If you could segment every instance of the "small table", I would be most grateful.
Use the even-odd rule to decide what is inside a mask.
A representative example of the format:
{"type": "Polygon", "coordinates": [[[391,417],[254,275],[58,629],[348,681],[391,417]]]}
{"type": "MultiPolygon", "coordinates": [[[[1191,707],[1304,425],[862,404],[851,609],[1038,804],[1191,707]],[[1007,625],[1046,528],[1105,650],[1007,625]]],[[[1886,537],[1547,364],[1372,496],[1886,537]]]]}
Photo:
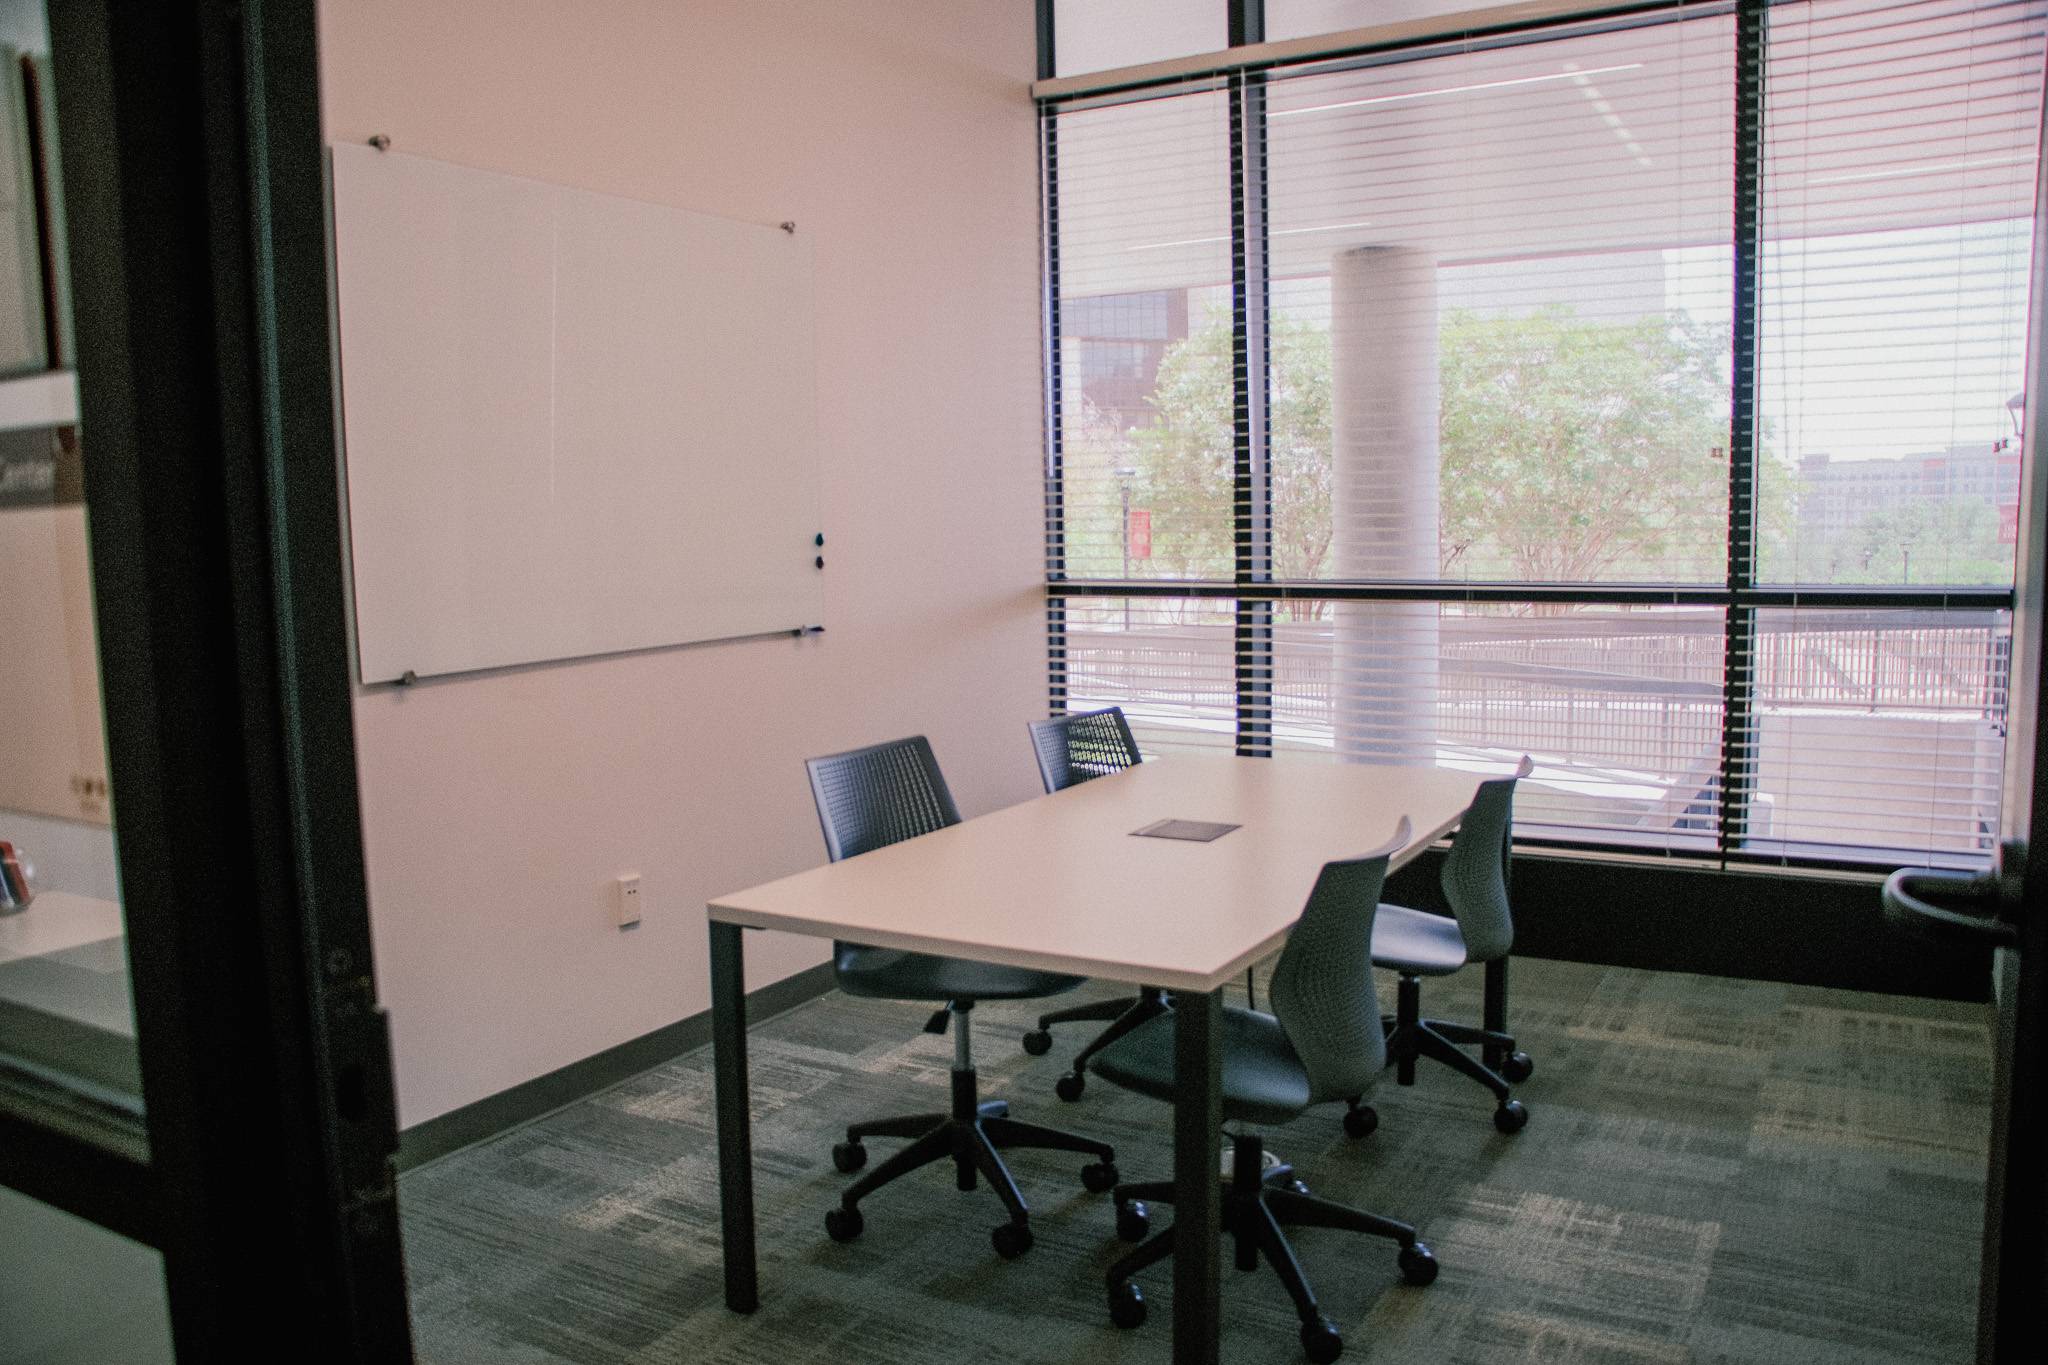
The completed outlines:
{"type": "Polygon", "coordinates": [[[1458,823],[1482,776],[1439,768],[1179,756],[1154,761],[903,842],[719,898],[708,906],[725,1283],[728,1308],[751,1313],[757,1304],[741,928],[768,929],[1166,988],[1175,993],[1176,1064],[1181,1090],[1174,1112],[1175,1219],[1193,1234],[1176,1239],[1173,1360],[1211,1365],[1219,1359],[1220,1016],[1223,987],[1282,944],[1325,863],[1378,847],[1405,813],[1413,824],[1411,840],[1392,860],[1399,867],[1458,823]],[[1240,825],[1211,843],[1133,836],[1131,832],[1169,817],[1240,825]]]}

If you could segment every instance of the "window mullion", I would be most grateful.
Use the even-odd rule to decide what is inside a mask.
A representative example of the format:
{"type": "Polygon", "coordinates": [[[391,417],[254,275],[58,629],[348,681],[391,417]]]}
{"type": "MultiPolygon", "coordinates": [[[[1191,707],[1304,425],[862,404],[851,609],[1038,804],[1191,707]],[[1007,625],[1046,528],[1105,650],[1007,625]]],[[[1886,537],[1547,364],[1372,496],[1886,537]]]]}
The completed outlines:
{"type": "MultiPolygon", "coordinates": [[[[1042,398],[1045,442],[1044,505],[1048,581],[1057,581],[1066,577],[1062,401],[1057,120],[1053,106],[1041,106],[1039,122],[1041,135],[1041,187],[1043,387],[1042,398]]],[[[1065,714],[1068,693],[1066,599],[1052,596],[1047,603],[1048,691],[1049,715],[1065,714]]],[[[1051,0],[1042,0],[1040,17],[1045,28],[1042,62],[1049,59],[1051,0]]]]}
{"type": "MultiPolygon", "coordinates": [[[[1234,491],[1233,507],[1234,579],[1240,585],[1269,582],[1272,575],[1272,497],[1269,462],[1270,349],[1268,339],[1270,308],[1267,243],[1266,84],[1262,74],[1233,77],[1230,108],[1233,285],[1234,491]]],[[[1270,756],[1273,679],[1273,606],[1268,600],[1239,600],[1234,641],[1237,753],[1254,756],[1270,756]]]]}
{"type": "Polygon", "coordinates": [[[1756,550],[1757,396],[1760,295],[1763,266],[1762,197],[1767,0],[1739,0],[1736,19],[1733,260],[1728,517],[1727,605],[1724,644],[1723,703],[1718,844],[1724,856],[1745,840],[1755,774],[1755,680],[1756,610],[1743,596],[1755,584],[1756,550]]]}

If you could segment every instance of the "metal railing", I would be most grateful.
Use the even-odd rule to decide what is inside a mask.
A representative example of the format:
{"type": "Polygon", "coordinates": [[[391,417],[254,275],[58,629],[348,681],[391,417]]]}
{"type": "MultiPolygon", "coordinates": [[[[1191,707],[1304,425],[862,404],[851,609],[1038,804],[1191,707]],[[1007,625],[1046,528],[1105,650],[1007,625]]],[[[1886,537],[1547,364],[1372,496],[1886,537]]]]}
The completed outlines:
{"type": "MultiPolygon", "coordinates": [[[[1424,619],[1435,635],[1390,630],[1377,646],[1346,639],[1335,622],[1276,623],[1271,648],[1273,734],[1276,748],[1340,752],[1343,722],[1379,703],[1383,689],[1416,697],[1414,677],[1432,659],[1421,690],[1438,745],[1482,751],[1535,752],[1581,775],[1640,776],[1659,796],[1578,802],[1575,817],[1589,830],[1694,831],[1717,804],[1724,698],[1721,612],[1709,609],[1567,614],[1445,613],[1424,619]]],[[[1908,749],[1934,725],[1961,726],[1937,770],[1900,772],[1895,793],[1901,811],[1915,806],[1914,781],[1939,789],[1944,802],[1928,801],[1926,842],[1935,847],[1974,848],[1982,821],[1995,820],[1999,774],[1995,740],[2004,724],[2009,631],[2003,614],[1886,611],[1760,612],[1751,688],[1752,714],[1781,763],[1827,764],[1908,749]],[[1852,727],[1851,751],[1840,748],[1843,724],[1852,727]],[[1968,795],[1959,812],[1950,800],[1958,786],[1968,795]],[[1801,740],[1818,723],[1830,738],[1801,740]]],[[[1237,671],[1235,632],[1215,615],[1191,621],[1148,601],[1128,631],[1090,608],[1068,618],[1065,657],[1070,695],[1089,704],[1121,702],[1161,737],[1214,745],[1231,741],[1237,671]]],[[[1768,801],[1749,816],[1751,836],[1761,837],[1787,808],[1768,801]]],[[[1814,772],[1812,786],[1847,786],[1848,774],[1814,772]]],[[[1843,841],[1861,841],[1864,832],[1844,825],[1843,841]]]]}

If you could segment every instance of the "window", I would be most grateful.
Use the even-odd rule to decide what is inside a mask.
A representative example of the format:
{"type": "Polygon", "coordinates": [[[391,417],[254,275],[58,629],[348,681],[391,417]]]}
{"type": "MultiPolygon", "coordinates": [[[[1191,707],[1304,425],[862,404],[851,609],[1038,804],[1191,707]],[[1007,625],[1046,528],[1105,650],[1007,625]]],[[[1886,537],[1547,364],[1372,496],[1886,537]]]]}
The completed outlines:
{"type": "Polygon", "coordinates": [[[1227,14],[1222,4],[1209,0],[1052,0],[1057,75],[1067,76],[1198,54],[1222,48],[1227,40],[1227,14]]]}
{"type": "Polygon", "coordinates": [[[1265,37],[1274,41],[1312,37],[1348,29],[1421,20],[1438,20],[1484,8],[1480,0],[1264,0],[1265,37]]]}
{"type": "Polygon", "coordinates": [[[1981,860],[1997,828],[2020,455],[2018,435],[2046,0],[1788,0],[1775,4],[1694,5],[1279,64],[1047,102],[1044,112],[1049,340],[1048,559],[1054,708],[1123,704],[1147,748],[1218,747],[1297,760],[1434,762],[1493,772],[1536,758],[1516,814],[1523,838],[1744,859],[1866,863],[1981,860]]]}

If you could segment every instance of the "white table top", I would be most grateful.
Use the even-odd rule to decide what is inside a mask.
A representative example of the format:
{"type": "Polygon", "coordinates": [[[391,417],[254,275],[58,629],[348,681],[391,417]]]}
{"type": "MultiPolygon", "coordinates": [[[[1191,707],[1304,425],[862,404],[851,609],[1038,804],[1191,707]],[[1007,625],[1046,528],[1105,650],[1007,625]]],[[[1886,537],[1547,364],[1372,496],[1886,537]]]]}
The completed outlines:
{"type": "Polygon", "coordinates": [[[26,908],[0,915],[0,962],[37,957],[120,936],[125,932],[120,905],[111,902],[61,891],[40,891],[26,908]]]}
{"type": "Polygon", "coordinates": [[[1371,851],[1385,842],[1404,813],[1414,825],[1410,842],[1393,860],[1398,867],[1457,824],[1482,777],[1440,768],[1178,756],[1157,760],[917,838],[718,898],[707,909],[713,921],[1192,991],[1216,990],[1283,942],[1325,862],[1371,851]],[[1210,844],[1133,836],[1130,832],[1165,817],[1241,824],[1210,844]]]}

